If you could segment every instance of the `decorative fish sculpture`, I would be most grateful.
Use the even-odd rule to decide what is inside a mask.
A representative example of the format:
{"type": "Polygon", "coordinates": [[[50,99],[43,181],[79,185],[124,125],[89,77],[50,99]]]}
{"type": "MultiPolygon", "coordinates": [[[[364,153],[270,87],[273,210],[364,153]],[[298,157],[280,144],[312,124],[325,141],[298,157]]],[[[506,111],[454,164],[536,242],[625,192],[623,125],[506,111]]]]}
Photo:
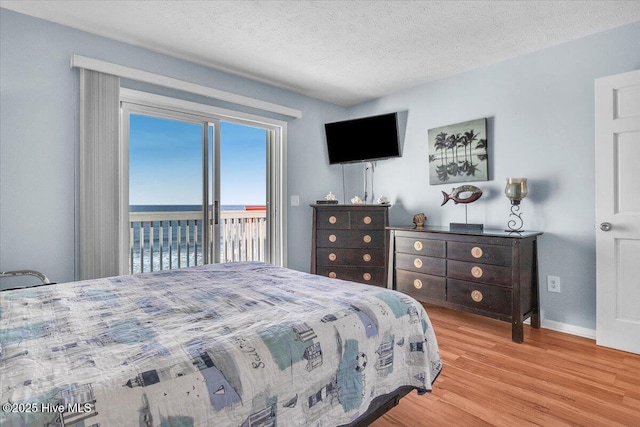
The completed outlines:
{"type": "Polygon", "coordinates": [[[441,205],[442,206],[450,200],[454,200],[455,204],[462,203],[464,204],[471,203],[479,199],[483,194],[481,189],[475,186],[471,185],[463,185],[453,189],[450,195],[443,191],[442,192],[444,199],[441,205]],[[472,193],[467,197],[461,198],[460,195],[464,193],[472,193]]]}

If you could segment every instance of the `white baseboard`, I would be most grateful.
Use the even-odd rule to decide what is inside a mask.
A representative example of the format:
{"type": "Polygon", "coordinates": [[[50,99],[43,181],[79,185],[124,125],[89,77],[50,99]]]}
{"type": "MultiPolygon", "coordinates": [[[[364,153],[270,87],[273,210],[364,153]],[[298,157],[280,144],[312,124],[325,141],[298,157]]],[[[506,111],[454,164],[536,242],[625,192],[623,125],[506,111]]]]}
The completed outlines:
{"type": "MultiPolygon", "coordinates": [[[[564,323],[546,319],[541,319],[541,327],[547,329],[591,339],[596,340],[596,333],[595,329],[586,328],[564,323]]],[[[526,319],[524,323],[526,324],[530,324],[530,319],[526,319]]]]}
{"type": "Polygon", "coordinates": [[[596,333],[595,329],[591,329],[577,326],[560,322],[544,319],[540,322],[542,327],[556,331],[570,334],[596,340],[596,333]]]}

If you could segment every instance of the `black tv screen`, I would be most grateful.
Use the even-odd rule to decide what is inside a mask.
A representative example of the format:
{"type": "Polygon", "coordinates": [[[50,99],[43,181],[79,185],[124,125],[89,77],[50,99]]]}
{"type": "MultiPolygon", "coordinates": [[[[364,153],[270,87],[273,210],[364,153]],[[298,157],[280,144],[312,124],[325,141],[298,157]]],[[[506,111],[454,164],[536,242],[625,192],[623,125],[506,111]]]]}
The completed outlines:
{"type": "Polygon", "coordinates": [[[400,156],[397,113],[392,113],[381,115],[324,124],[329,158],[329,163],[333,164],[375,160],[400,156]]]}

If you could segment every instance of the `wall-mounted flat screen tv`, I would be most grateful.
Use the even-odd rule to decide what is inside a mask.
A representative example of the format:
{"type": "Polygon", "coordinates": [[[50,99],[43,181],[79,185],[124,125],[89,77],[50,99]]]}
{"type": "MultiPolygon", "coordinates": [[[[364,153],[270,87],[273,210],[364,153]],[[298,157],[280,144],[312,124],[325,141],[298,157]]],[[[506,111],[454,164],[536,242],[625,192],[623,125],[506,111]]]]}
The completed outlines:
{"type": "Polygon", "coordinates": [[[376,160],[400,156],[400,147],[398,135],[398,122],[397,113],[386,114],[325,124],[326,139],[330,164],[334,164],[376,160]]]}

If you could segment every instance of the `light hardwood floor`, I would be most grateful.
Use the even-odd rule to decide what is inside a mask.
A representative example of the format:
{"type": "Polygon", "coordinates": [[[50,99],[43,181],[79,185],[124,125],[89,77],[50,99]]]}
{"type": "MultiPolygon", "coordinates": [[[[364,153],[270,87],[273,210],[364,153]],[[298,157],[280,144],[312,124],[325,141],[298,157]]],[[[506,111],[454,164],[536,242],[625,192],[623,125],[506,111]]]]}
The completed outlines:
{"type": "Polygon", "coordinates": [[[425,305],[434,326],[444,365],[443,371],[434,384],[432,393],[421,396],[412,391],[394,408],[374,423],[371,427],[458,426],[548,426],[552,427],[567,426],[629,426],[640,427],[640,355],[623,352],[596,346],[595,341],[545,329],[537,330],[525,325],[525,343],[517,344],[511,341],[511,329],[509,323],[433,306],[425,305]]]}

